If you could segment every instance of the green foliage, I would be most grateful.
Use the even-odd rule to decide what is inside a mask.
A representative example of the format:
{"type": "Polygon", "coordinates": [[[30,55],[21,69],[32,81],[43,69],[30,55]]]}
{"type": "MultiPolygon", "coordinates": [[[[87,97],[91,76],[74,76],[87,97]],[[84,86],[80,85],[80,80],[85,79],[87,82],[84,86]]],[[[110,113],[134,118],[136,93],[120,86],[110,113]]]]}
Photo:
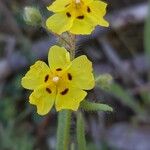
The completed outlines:
{"type": "Polygon", "coordinates": [[[6,84],[5,91],[4,91],[7,96],[5,97],[10,97],[11,101],[13,99],[19,100],[17,99],[21,98],[22,94],[21,95],[22,89],[22,88],[20,84],[21,76],[22,75],[16,75],[10,82],[9,80],[9,84],[6,84]]]}
{"type": "Polygon", "coordinates": [[[57,139],[56,150],[68,150],[70,134],[70,130],[71,116],[71,112],[68,110],[63,110],[59,112],[58,119],[57,135],[57,139]]]}
{"type": "MultiPolygon", "coordinates": [[[[105,141],[100,141],[100,144],[98,145],[93,144],[95,143],[88,143],[87,148],[87,150],[110,150],[109,146],[108,145],[105,141]]],[[[112,148],[111,148],[111,150],[117,150],[112,148]]]]}
{"type": "MultiPolygon", "coordinates": [[[[145,23],[144,34],[144,40],[145,54],[147,58],[147,60],[150,60],[150,0],[149,3],[149,9],[147,18],[145,23]]],[[[147,93],[147,98],[146,98],[150,104],[149,100],[150,102],[150,94],[147,93]]],[[[150,82],[150,70],[148,73],[148,79],[150,82]]],[[[150,65],[150,61],[148,61],[149,63],[149,67],[150,65]]],[[[144,100],[146,101],[145,98],[144,100]]]]}
{"type": "Polygon", "coordinates": [[[87,150],[101,150],[97,148],[97,146],[93,143],[88,143],[87,148],[87,150]]]}
{"type": "Polygon", "coordinates": [[[115,96],[120,100],[121,100],[122,103],[129,107],[137,113],[143,112],[142,111],[142,110],[140,106],[136,101],[133,96],[128,93],[130,92],[128,92],[124,89],[118,84],[117,83],[113,83],[111,86],[110,91],[115,96]]]}
{"type": "Polygon", "coordinates": [[[26,109],[20,113],[18,113],[17,104],[21,102],[19,101],[22,100],[22,89],[20,84],[20,80],[21,76],[20,75],[16,75],[15,77],[5,83],[4,88],[6,90],[4,90],[0,99],[0,121],[1,119],[0,126],[0,150],[4,150],[8,149],[13,150],[33,150],[34,141],[30,133],[22,128],[23,128],[24,124],[21,123],[24,118],[26,117],[29,111],[30,110],[26,109]],[[23,113],[26,112],[28,112],[27,113],[23,113]],[[6,83],[8,82],[9,84],[6,83]]]}
{"type": "Polygon", "coordinates": [[[14,107],[14,102],[9,98],[4,98],[6,99],[1,99],[0,102],[0,112],[1,116],[0,114],[0,120],[5,124],[9,121],[13,120],[15,116],[16,112],[15,105],[14,107]]]}
{"type": "Polygon", "coordinates": [[[77,115],[77,126],[76,130],[77,138],[78,150],[87,150],[86,145],[85,133],[85,129],[84,120],[81,112],[78,112],[77,115]]]}
{"type": "Polygon", "coordinates": [[[142,99],[144,100],[145,104],[150,105],[150,93],[148,92],[142,92],[141,95],[142,99]]]}
{"type": "Polygon", "coordinates": [[[81,103],[80,107],[85,110],[88,111],[111,111],[112,113],[113,110],[114,109],[106,104],[96,103],[85,101],[81,102],[81,103]]]}
{"type": "MultiPolygon", "coordinates": [[[[149,9],[148,14],[148,16],[145,24],[144,37],[144,43],[146,55],[147,55],[150,60],[150,8],[149,9]]],[[[149,1],[149,8],[150,7],[150,2],[149,1]]]]}
{"type": "Polygon", "coordinates": [[[33,150],[33,144],[34,142],[32,137],[28,135],[26,131],[24,133],[22,130],[20,135],[18,132],[18,127],[14,126],[15,125],[11,122],[12,123],[7,124],[7,126],[3,127],[2,125],[0,128],[0,149],[3,150],[9,149],[14,150],[33,150]]]}

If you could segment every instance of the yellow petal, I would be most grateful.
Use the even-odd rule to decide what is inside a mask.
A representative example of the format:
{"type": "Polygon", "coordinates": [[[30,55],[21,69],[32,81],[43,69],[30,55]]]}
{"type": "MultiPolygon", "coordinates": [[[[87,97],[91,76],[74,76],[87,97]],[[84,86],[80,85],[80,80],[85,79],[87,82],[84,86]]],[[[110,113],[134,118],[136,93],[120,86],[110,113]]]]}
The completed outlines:
{"type": "Polygon", "coordinates": [[[60,12],[62,13],[57,13],[53,15],[47,19],[46,24],[47,28],[53,32],[58,34],[62,34],[62,33],[67,31],[71,28],[73,20],[73,17],[72,16],[68,16],[67,13],[68,12],[60,12]]]}
{"type": "Polygon", "coordinates": [[[93,68],[92,70],[92,64],[85,55],[83,55],[79,57],[75,59],[74,59],[71,66],[67,72],[70,73],[72,79],[70,80],[70,84],[71,84],[81,89],[83,89],[87,90],[91,89],[95,86],[95,82],[94,77],[92,72],[93,68]]]}
{"type": "Polygon", "coordinates": [[[86,4],[88,4],[93,2],[93,0],[81,0],[86,4]]]}
{"type": "Polygon", "coordinates": [[[66,49],[62,47],[56,46],[56,45],[52,47],[51,47],[49,51],[48,57],[49,65],[52,71],[53,70],[58,69],[58,68],[61,69],[65,68],[70,62],[70,56],[66,49]]]}
{"type": "Polygon", "coordinates": [[[89,18],[93,21],[95,25],[99,25],[107,27],[109,26],[109,23],[103,18],[106,13],[106,10],[107,4],[103,2],[99,1],[95,0],[97,1],[92,1],[94,2],[90,3],[89,7],[91,11],[87,14],[89,18]]]}
{"type": "Polygon", "coordinates": [[[51,109],[54,103],[56,95],[56,91],[55,87],[44,87],[46,88],[37,89],[33,91],[29,98],[30,100],[29,102],[32,104],[37,106],[37,113],[40,115],[44,115],[48,113],[51,109]]]}
{"type": "Polygon", "coordinates": [[[80,16],[85,18],[79,19],[77,18],[75,19],[71,28],[69,31],[74,34],[92,34],[90,33],[94,30],[94,26],[92,21],[86,16],[80,16]]]}
{"type": "Polygon", "coordinates": [[[44,82],[46,75],[50,73],[50,68],[46,65],[47,64],[41,61],[37,61],[35,64],[30,67],[30,69],[22,79],[22,82],[21,83],[24,88],[33,90],[34,89],[40,86],[40,85],[44,84],[44,82]]]}
{"type": "Polygon", "coordinates": [[[66,9],[66,5],[67,7],[71,2],[71,0],[56,0],[48,7],[46,8],[50,11],[57,12],[64,11],[66,9]]]}
{"type": "Polygon", "coordinates": [[[57,111],[59,111],[63,109],[69,109],[75,111],[77,110],[81,101],[84,100],[85,96],[86,98],[87,93],[84,91],[78,88],[73,87],[69,87],[63,88],[64,86],[60,87],[59,86],[58,92],[56,98],[55,106],[57,111]]]}

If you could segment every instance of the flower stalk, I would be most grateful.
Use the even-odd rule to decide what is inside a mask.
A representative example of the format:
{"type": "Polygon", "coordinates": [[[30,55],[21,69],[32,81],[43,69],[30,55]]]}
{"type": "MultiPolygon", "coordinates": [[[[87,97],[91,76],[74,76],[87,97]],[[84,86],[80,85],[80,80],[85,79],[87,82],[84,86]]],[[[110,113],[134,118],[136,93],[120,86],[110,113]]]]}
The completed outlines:
{"type": "Polygon", "coordinates": [[[87,150],[86,146],[85,131],[84,119],[82,114],[83,113],[79,112],[77,114],[77,129],[76,127],[77,136],[78,150],[87,150]]]}
{"type": "MultiPolygon", "coordinates": [[[[70,141],[69,140],[70,134],[71,118],[71,111],[69,110],[63,110],[59,112],[58,119],[57,135],[57,139],[56,150],[67,150],[69,149],[69,145],[70,141]]],[[[70,37],[66,40],[68,40],[70,44],[68,45],[70,45],[69,50],[71,59],[72,61],[75,57],[75,46],[76,44],[75,35],[71,34],[68,33],[68,37],[70,37]]]]}
{"type": "Polygon", "coordinates": [[[69,34],[70,44],[70,49],[69,50],[71,59],[72,61],[75,57],[76,41],[76,36],[70,33],[67,34],[69,34]]]}
{"type": "Polygon", "coordinates": [[[71,111],[67,110],[63,110],[59,112],[58,119],[57,135],[57,139],[56,150],[68,150],[69,148],[70,131],[71,119],[71,111]]]}

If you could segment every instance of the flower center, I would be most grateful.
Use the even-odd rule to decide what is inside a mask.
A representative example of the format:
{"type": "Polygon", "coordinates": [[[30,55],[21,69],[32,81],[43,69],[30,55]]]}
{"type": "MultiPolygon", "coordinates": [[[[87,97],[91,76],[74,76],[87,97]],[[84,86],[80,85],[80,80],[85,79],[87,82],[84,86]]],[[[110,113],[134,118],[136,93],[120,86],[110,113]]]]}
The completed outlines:
{"type": "Polygon", "coordinates": [[[59,83],[57,82],[61,79],[57,76],[56,76],[52,78],[52,81],[55,83],[59,83]]]}

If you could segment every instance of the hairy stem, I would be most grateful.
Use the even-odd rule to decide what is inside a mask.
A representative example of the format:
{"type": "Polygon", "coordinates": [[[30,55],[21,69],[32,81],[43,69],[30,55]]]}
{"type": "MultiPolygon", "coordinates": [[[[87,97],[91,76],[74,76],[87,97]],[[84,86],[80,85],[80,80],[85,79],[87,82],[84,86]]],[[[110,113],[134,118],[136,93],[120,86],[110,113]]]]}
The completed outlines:
{"type": "Polygon", "coordinates": [[[78,150],[86,150],[86,146],[85,131],[84,120],[81,112],[78,112],[77,115],[77,126],[76,133],[77,131],[77,136],[78,150]]]}
{"type": "Polygon", "coordinates": [[[57,139],[56,150],[68,150],[69,148],[70,131],[71,117],[71,112],[68,110],[61,110],[63,111],[59,112],[58,121],[57,136],[57,139]]]}

